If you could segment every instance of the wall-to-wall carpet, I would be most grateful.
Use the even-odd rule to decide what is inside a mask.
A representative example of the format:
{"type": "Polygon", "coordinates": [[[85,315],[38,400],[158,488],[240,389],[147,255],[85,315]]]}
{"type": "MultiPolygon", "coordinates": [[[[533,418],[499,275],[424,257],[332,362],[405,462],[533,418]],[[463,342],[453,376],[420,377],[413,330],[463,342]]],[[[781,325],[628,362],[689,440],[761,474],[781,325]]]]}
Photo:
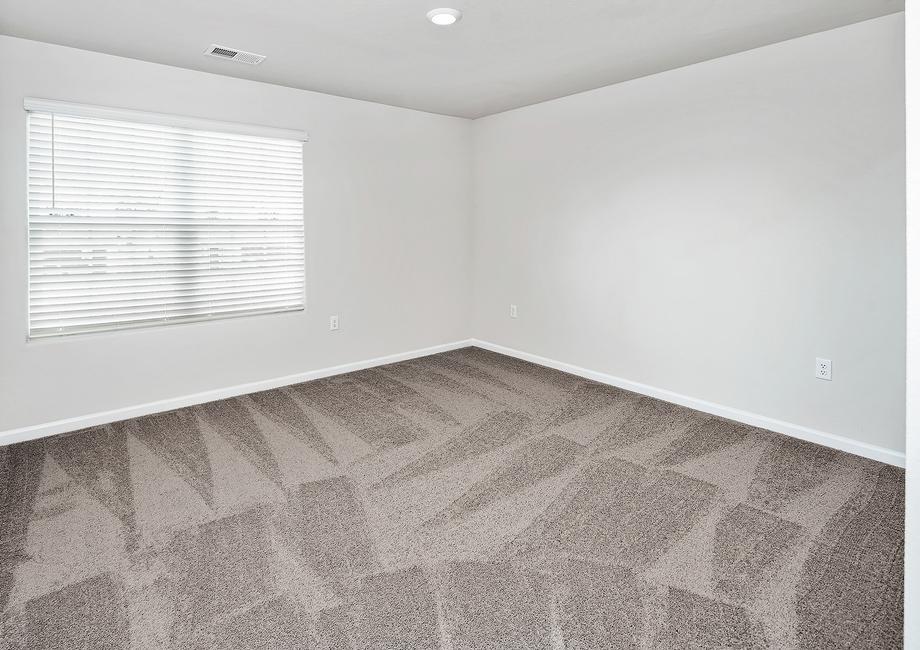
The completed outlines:
{"type": "Polygon", "coordinates": [[[474,348],[466,349],[0,448],[0,648],[509,648],[732,647],[875,648],[900,646],[902,621],[904,472],[899,469],[680,407],[474,348]]]}

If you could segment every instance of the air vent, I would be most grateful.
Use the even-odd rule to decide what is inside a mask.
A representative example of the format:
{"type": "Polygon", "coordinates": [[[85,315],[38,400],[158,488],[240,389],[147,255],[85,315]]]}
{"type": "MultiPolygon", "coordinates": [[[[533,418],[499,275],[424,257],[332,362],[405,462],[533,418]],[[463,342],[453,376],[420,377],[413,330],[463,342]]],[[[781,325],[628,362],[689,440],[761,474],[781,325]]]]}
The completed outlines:
{"type": "Polygon", "coordinates": [[[242,63],[253,65],[261,63],[266,57],[262,55],[212,44],[204,53],[207,55],[219,58],[231,60],[242,63]]]}

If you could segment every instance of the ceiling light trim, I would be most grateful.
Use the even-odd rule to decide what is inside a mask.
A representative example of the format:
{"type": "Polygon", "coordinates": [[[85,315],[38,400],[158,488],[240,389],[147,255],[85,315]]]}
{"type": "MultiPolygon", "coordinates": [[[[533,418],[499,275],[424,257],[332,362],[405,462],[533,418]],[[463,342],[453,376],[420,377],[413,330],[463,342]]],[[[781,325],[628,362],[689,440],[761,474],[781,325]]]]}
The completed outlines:
{"type": "Polygon", "coordinates": [[[430,10],[426,15],[428,20],[437,26],[450,26],[461,20],[463,14],[460,10],[444,7],[446,8],[438,8],[430,10]]]}

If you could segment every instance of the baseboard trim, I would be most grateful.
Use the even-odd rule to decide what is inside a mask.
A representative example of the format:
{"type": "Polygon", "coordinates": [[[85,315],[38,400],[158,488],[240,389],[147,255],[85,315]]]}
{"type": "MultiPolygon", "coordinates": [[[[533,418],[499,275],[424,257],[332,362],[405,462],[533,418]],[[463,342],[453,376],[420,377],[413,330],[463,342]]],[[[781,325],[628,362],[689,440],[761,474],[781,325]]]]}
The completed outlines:
{"type": "Polygon", "coordinates": [[[171,410],[308,381],[449,351],[472,345],[472,340],[467,339],[410,351],[289,375],[217,389],[70,418],[0,432],[0,446],[11,444],[132,418],[171,410]]]}
{"type": "Polygon", "coordinates": [[[595,381],[614,386],[697,410],[900,467],[906,466],[904,453],[735,408],[711,402],[607,374],[478,339],[466,339],[420,349],[289,375],[217,389],[70,418],[0,432],[0,446],[12,444],[122,420],[185,407],[388,364],[450,351],[472,345],[595,381]]]}
{"type": "Polygon", "coordinates": [[[897,451],[750,412],[700,399],[547,358],[474,338],[471,345],[609,385],[754,426],[899,467],[905,467],[905,453],[897,451]]]}

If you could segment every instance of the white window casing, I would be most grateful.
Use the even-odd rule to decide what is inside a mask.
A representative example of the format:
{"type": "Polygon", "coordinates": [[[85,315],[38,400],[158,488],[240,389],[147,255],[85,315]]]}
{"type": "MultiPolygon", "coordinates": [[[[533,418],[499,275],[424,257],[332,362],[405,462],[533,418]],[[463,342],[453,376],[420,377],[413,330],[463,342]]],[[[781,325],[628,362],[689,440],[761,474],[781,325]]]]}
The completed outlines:
{"type": "Polygon", "coordinates": [[[42,337],[304,309],[305,299],[303,192],[303,132],[40,100],[25,100],[28,117],[28,188],[29,338],[42,337]]]}

